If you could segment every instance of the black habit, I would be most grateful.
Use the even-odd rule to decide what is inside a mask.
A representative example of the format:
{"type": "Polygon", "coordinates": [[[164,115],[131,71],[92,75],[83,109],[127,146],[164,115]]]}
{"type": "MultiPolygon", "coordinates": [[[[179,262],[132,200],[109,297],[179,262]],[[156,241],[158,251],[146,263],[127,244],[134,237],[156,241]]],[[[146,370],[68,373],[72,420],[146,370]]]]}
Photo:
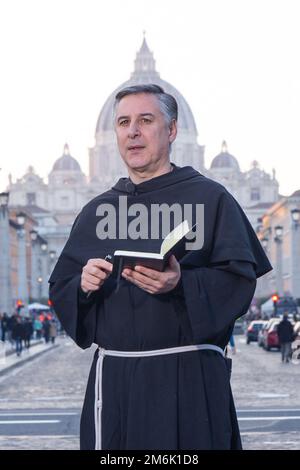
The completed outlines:
{"type": "MultiPolygon", "coordinates": [[[[105,349],[127,351],[144,351],[186,345],[209,343],[225,348],[232,333],[235,320],[247,312],[255,291],[256,279],[272,269],[270,264],[246,216],[237,202],[223,186],[203,176],[191,167],[180,168],[173,165],[173,171],[136,185],[127,178],[121,178],[114,187],[88,203],[75,220],[71,233],[50,278],[50,296],[57,314],[65,330],[81,348],[88,348],[94,343],[105,349]],[[102,258],[118,249],[133,249],[137,251],[155,251],[161,242],[156,240],[100,240],[95,233],[99,218],[96,214],[98,205],[108,203],[118,208],[119,196],[126,196],[128,206],[138,202],[150,208],[150,204],[204,204],[204,244],[201,250],[191,252],[181,260],[181,280],[174,290],[166,294],[152,295],[122,278],[119,289],[115,293],[115,280],[110,276],[99,290],[87,298],[79,289],[82,269],[90,258],[102,258]]],[[[241,449],[241,442],[230,384],[229,361],[216,351],[206,350],[154,357],[134,358],[105,357],[103,370],[102,449],[156,449],[160,450],[189,449],[241,449]]],[[[96,353],[91,368],[82,412],[80,437],[81,449],[95,449],[94,410],[96,353]]]]}

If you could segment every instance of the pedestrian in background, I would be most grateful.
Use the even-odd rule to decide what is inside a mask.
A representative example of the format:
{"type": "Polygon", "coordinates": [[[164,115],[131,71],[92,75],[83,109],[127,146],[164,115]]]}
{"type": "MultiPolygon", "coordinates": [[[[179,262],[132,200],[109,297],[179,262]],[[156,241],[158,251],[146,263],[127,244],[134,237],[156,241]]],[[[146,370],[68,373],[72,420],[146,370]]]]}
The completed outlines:
{"type": "Polygon", "coordinates": [[[38,317],[36,317],[33,324],[34,332],[35,330],[35,335],[36,339],[40,339],[42,334],[42,323],[38,317]]]}
{"type": "Polygon", "coordinates": [[[9,323],[8,318],[8,316],[6,312],[4,312],[1,319],[1,339],[4,343],[6,339],[6,334],[8,330],[9,323]]]}
{"type": "Polygon", "coordinates": [[[50,335],[50,323],[47,316],[44,320],[43,323],[43,330],[45,342],[47,344],[49,343],[50,335]]]}
{"type": "Polygon", "coordinates": [[[28,316],[25,320],[24,325],[24,345],[27,350],[29,350],[30,346],[30,343],[33,332],[33,324],[30,318],[28,316]]]}
{"type": "Polygon", "coordinates": [[[231,348],[232,354],[236,354],[236,350],[234,337],[233,333],[230,337],[229,343],[231,348]]]}
{"type": "Polygon", "coordinates": [[[288,318],[288,314],[286,311],[283,315],[283,317],[282,321],[278,324],[277,331],[278,336],[280,345],[281,347],[281,354],[282,362],[288,363],[291,356],[291,343],[293,342],[294,338],[294,332],[293,327],[291,323],[288,318]]]}
{"type": "Polygon", "coordinates": [[[49,334],[50,336],[51,343],[53,344],[55,343],[55,339],[57,335],[57,329],[56,325],[55,320],[52,320],[50,324],[49,334]]]}
{"type": "Polygon", "coordinates": [[[24,337],[24,325],[20,316],[18,316],[17,315],[15,324],[13,325],[12,332],[12,338],[15,342],[15,350],[18,357],[22,354],[22,344],[24,337]]]}

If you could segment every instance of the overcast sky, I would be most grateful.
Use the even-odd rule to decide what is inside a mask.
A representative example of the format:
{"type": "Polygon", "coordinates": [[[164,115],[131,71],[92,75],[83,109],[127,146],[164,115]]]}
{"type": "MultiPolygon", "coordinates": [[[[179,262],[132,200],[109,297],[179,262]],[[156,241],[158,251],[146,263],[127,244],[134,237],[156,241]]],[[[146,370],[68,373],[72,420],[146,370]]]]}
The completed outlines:
{"type": "Polygon", "coordinates": [[[220,152],[223,138],[227,141],[229,152],[236,156],[243,171],[248,169],[255,158],[269,174],[275,167],[281,194],[289,194],[300,188],[300,147],[299,143],[300,83],[299,45],[300,41],[300,0],[108,0],[0,0],[0,130],[0,191],[5,188],[9,171],[14,178],[22,176],[31,163],[43,178],[49,173],[55,160],[62,155],[64,142],[69,143],[71,153],[79,162],[84,172],[88,173],[88,147],[93,146],[96,121],[106,98],[119,84],[128,79],[133,69],[134,58],[142,42],[144,29],[148,44],[154,55],[160,76],[174,85],[187,100],[194,114],[198,130],[198,143],[206,146],[205,161],[207,167],[214,156],[220,152]]]}

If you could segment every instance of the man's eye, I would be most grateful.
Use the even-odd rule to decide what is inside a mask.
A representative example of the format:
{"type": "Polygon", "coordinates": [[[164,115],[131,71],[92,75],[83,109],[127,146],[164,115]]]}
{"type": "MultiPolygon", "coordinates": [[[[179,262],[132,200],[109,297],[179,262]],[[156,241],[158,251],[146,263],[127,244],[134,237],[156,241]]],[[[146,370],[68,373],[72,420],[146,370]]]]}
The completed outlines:
{"type": "Polygon", "coordinates": [[[142,118],[142,122],[148,124],[152,122],[151,119],[147,118],[142,118]]]}
{"type": "Polygon", "coordinates": [[[119,121],[119,125],[122,126],[124,126],[128,124],[128,120],[121,120],[123,121],[119,121]]]}

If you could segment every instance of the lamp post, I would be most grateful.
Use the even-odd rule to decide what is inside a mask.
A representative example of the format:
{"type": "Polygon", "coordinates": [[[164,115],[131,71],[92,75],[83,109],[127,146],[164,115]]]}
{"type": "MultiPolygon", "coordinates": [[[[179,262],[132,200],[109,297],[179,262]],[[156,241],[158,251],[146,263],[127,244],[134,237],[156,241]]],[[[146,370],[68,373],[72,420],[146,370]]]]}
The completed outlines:
{"type": "Polygon", "coordinates": [[[295,208],[290,211],[291,213],[292,224],[291,231],[291,250],[292,248],[291,257],[291,287],[292,295],[296,298],[300,298],[300,231],[299,227],[300,223],[300,210],[297,208],[295,208]]]}
{"type": "Polygon", "coordinates": [[[52,272],[53,268],[56,258],[56,252],[55,250],[51,250],[49,253],[50,263],[50,270],[49,268],[50,273],[52,272]]]}
{"type": "MultiPolygon", "coordinates": [[[[264,296],[269,292],[268,286],[269,284],[269,277],[270,276],[266,275],[260,278],[257,284],[257,295],[264,296]]],[[[260,240],[261,242],[261,244],[265,252],[267,253],[268,249],[268,245],[269,239],[265,236],[260,240]]]]}
{"type": "Polygon", "coordinates": [[[11,275],[10,248],[10,243],[9,239],[10,237],[8,205],[9,196],[9,192],[2,192],[0,195],[0,244],[1,248],[0,255],[0,312],[6,312],[11,316],[12,302],[11,275]]]}
{"type": "Polygon", "coordinates": [[[279,296],[283,295],[283,286],[282,265],[282,245],[283,227],[279,225],[275,227],[275,235],[274,240],[276,244],[276,290],[279,295],[279,296]]]}
{"type": "Polygon", "coordinates": [[[38,285],[38,293],[39,301],[42,297],[42,287],[43,279],[40,275],[37,279],[38,285]]]}
{"type": "Polygon", "coordinates": [[[47,273],[48,275],[48,255],[47,257],[48,249],[48,244],[44,239],[41,244],[41,262],[42,272],[40,286],[40,290],[41,294],[40,296],[40,300],[41,302],[41,298],[48,298],[47,273]]]}
{"type": "Polygon", "coordinates": [[[18,298],[22,300],[24,306],[28,306],[28,294],[27,271],[26,246],[26,234],[24,226],[25,226],[26,216],[24,213],[20,212],[16,216],[19,227],[17,230],[18,244],[18,298]]]}
{"type": "Polygon", "coordinates": [[[38,233],[35,229],[30,231],[31,243],[31,297],[32,299],[37,300],[39,294],[38,291],[38,286],[37,282],[38,274],[38,243],[37,241],[38,237],[38,233]]]}
{"type": "Polygon", "coordinates": [[[296,230],[299,224],[300,218],[300,210],[296,208],[294,209],[292,209],[291,212],[292,219],[294,224],[294,227],[296,230]]]}

